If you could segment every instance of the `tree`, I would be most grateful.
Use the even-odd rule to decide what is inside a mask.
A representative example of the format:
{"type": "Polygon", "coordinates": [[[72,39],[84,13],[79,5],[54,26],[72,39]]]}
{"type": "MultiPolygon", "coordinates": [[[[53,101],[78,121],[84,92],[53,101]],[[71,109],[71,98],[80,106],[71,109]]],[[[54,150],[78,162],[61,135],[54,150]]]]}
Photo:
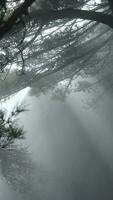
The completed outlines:
{"type": "MultiPolygon", "coordinates": [[[[31,159],[29,153],[27,152],[27,148],[18,148],[16,147],[10,150],[9,149],[4,151],[2,148],[0,151],[0,161],[1,165],[0,176],[4,178],[9,185],[15,190],[21,193],[22,194],[26,194],[28,198],[26,199],[29,199],[31,194],[32,181],[34,177],[33,176],[33,172],[35,168],[35,165],[31,159]]],[[[41,171],[39,166],[39,172],[41,171]]]]}
{"type": "Polygon", "coordinates": [[[10,147],[14,142],[17,139],[22,139],[24,137],[24,133],[23,128],[19,127],[18,126],[16,122],[15,123],[16,117],[17,115],[22,112],[26,110],[27,109],[22,108],[21,106],[17,106],[14,110],[14,111],[11,112],[10,116],[7,117],[5,111],[1,110],[0,111],[0,148],[2,148],[2,149],[10,147]]]}
{"type": "Polygon", "coordinates": [[[100,1],[80,0],[62,0],[64,1],[59,0],[55,1],[51,0],[46,1],[44,0],[22,0],[24,1],[16,0],[2,0],[0,10],[1,10],[0,29],[0,38],[1,42],[0,53],[0,67],[2,79],[6,79],[7,75],[11,68],[13,68],[15,64],[18,68],[17,75],[26,75],[24,76],[18,77],[16,83],[20,81],[19,87],[25,87],[29,85],[34,81],[41,78],[57,72],[64,69],[67,65],[68,66],[72,65],[75,61],[78,62],[81,60],[82,65],[80,64],[75,67],[75,73],[78,73],[83,67],[85,65],[86,59],[90,58],[92,53],[102,46],[103,43],[110,38],[110,32],[112,30],[113,26],[112,6],[110,1],[104,0],[100,1]],[[98,43],[94,44],[93,40],[98,41],[98,35],[100,38],[105,35],[103,42],[98,43]],[[100,24],[105,24],[103,25],[97,25],[97,21],[100,24]],[[88,49],[90,45],[92,49],[88,49]],[[108,35],[107,39],[105,39],[107,34],[108,35]],[[81,20],[78,24],[78,22],[81,18],[81,20]],[[112,29],[110,31],[109,27],[112,29]]]}

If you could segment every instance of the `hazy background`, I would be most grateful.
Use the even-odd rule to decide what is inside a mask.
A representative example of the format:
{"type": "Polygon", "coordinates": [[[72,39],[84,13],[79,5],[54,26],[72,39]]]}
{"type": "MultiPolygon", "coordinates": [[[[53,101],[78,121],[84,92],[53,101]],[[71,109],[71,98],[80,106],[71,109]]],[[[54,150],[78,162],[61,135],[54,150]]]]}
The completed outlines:
{"type": "Polygon", "coordinates": [[[61,87],[55,88],[54,92],[51,90],[39,96],[33,94],[33,89],[28,88],[22,91],[18,95],[7,101],[7,104],[2,103],[2,106],[6,106],[10,111],[11,107],[10,100],[14,104],[24,98],[25,102],[29,109],[29,111],[20,115],[19,123],[24,125],[25,132],[25,139],[19,143],[18,148],[13,151],[0,151],[0,170],[1,174],[0,185],[0,199],[11,200],[15,199],[19,200],[28,199],[33,200],[37,199],[46,200],[65,200],[86,199],[88,200],[113,199],[113,192],[112,188],[113,182],[113,130],[112,117],[113,115],[112,92],[101,86],[99,89],[99,93],[85,91],[74,92],[72,88],[75,83],[75,80],[72,84],[70,92],[67,97],[64,98],[64,93],[62,91],[66,83],[62,82],[61,87]]]}

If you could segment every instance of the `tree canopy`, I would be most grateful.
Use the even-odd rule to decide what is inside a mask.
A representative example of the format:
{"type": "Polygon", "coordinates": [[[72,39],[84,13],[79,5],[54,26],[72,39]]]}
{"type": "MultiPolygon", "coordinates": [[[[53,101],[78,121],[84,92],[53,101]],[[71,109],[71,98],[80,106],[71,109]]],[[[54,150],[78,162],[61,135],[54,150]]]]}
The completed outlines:
{"type": "MultiPolygon", "coordinates": [[[[38,0],[2,0],[0,4],[0,65],[1,79],[5,80],[10,71],[12,72],[9,76],[9,85],[12,84],[14,91],[30,85],[36,80],[60,71],[65,72],[63,71],[68,65],[67,76],[71,68],[74,68],[74,74],[79,73],[82,69],[87,70],[88,66],[87,60],[91,59],[95,52],[108,42],[112,36],[113,20],[112,12],[113,8],[113,4],[111,0],[38,0]]],[[[97,65],[98,71],[100,67],[97,65]]],[[[95,64],[96,60],[94,56],[95,64]]]]}

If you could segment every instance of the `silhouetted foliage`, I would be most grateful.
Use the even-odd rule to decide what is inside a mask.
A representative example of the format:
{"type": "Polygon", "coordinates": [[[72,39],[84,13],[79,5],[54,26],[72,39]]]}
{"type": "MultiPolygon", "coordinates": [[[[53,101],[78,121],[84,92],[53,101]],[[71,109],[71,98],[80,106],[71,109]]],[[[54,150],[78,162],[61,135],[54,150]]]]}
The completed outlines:
{"type": "Polygon", "coordinates": [[[20,113],[25,111],[26,109],[22,108],[24,107],[18,106],[14,109],[15,110],[11,112],[10,116],[7,117],[5,111],[1,110],[0,111],[0,148],[6,148],[11,146],[9,145],[12,145],[16,139],[22,139],[24,136],[24,131],[22,127],[18,127],[18,125],[15,120],[16,120],[17,115],[20,113]]]}

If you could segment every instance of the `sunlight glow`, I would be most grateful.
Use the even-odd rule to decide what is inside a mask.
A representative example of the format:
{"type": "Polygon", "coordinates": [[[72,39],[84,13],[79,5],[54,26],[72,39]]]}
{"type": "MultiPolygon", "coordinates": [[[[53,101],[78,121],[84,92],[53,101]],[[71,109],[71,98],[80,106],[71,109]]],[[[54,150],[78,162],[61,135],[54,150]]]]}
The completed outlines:
{"type": "Polygon", "coordinates": [[[24,100],[26,96],[27,96],[31,89],[32,88],[28,87],[26,88],[25,88],[14,95],[11,96],[8,100],[4,101],[4,100],[5,99],[1,100],[0,108],[6,112],[7,114],[5,115],[9,116],[13,109],[18,105],[18,106],[22,104],[24,104],[25,106],[24,100]]]}

